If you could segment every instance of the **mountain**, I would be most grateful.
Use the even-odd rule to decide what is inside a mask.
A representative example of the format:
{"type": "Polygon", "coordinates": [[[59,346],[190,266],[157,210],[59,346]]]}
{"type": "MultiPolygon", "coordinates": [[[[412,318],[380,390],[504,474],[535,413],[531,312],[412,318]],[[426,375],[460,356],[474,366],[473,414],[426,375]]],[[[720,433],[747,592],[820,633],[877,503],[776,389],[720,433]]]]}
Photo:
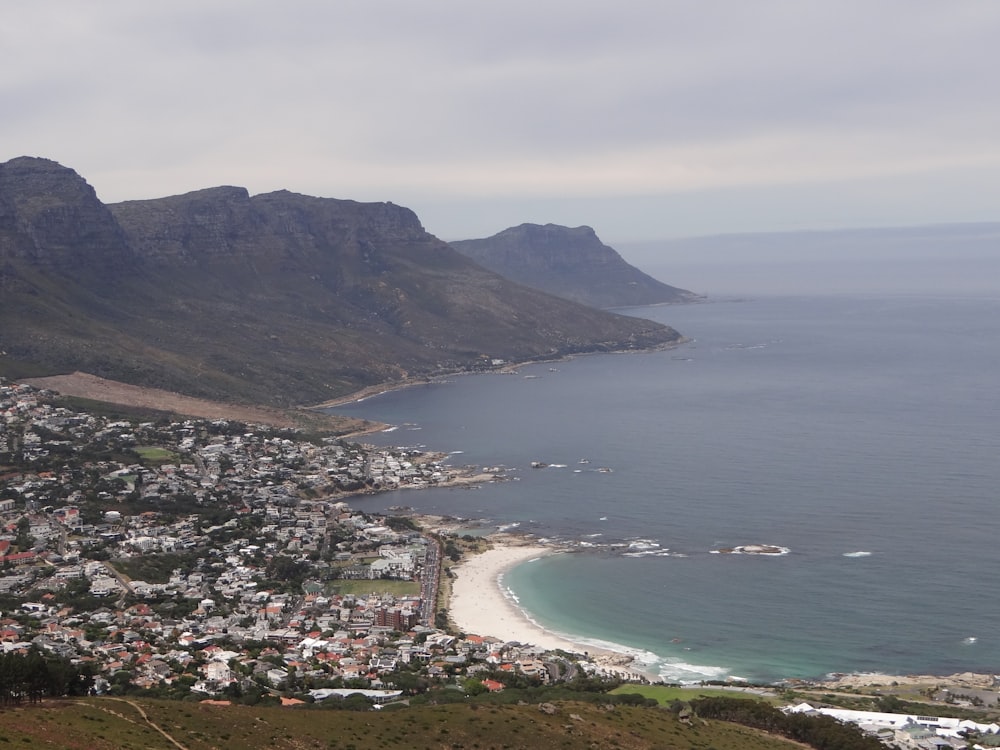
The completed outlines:
{"type": "Polygon", "coordinates": [[[212,399],[283,406],[329,400],[373,384],[488,367],[492,360],[524,361],[582,352],[653,347],[675,343],[681,336],[668,326],[585,307],[521,286],[484,269],[425,231],[413,211],[390,203],[368,203],[312,197],[284,191],[252,196],[242,187],[218,187],[165,198],[104,205],[77,172],[45,159],[22,157],[0,165],[0,375],[17,378],[81,370],[105,378],[212,399]]]}
{"type": "Polygon", "coordinates": [[[693,302],[702,299],[699,295],[660,282],[627,263],[614,249],[602,243],[592,228],[585,226],[573,228],[556,225],[523,224],[502,231],[492,237],[450,242],[451,246],[484,267],[517,282],[579,303],[601,308],[621,307],[665,303],[693,302]]]}

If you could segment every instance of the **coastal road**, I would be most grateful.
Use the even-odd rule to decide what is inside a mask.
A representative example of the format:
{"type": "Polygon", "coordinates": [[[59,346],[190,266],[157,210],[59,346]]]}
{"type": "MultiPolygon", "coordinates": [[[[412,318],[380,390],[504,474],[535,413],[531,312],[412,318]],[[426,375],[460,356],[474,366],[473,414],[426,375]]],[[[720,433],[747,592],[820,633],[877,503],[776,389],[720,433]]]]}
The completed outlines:
{"type": "Polygon", "coordinates": [[[421,618],[422,624],[428,627],[435,627],[436,612],[441,570],[441,552],[439,544],[435,538],[425,535],[427,543],[423,572],[421,580],[421,618]]]}

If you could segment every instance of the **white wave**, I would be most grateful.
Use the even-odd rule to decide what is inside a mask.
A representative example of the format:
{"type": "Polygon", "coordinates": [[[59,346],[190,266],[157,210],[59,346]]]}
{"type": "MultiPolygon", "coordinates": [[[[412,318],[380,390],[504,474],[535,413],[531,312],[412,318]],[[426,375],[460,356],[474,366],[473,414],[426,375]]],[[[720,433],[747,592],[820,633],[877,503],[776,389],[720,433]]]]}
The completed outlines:
{"type": "Polygon", "coordinates": [[[968,636],[970,637],[966,637],[963,641],[964,644],[971,645],[977,642],[977,637],[973,636],[968,636]]]}
{"type": "Polygon", "coordinates": [[[399,429],[399,427],[397,426],[391,426],[380,430],[384,433],[390,433],[395,431],[399,429]]]}
{"type": "Polygon", "coordinates": [[[567,468],[567,464],[561,464],[551,463],[553,464],[548,464],[549,468],[567,468]]]}
{"type": "Polygon", "coordinates": [[[608,517],[606,516],[602,516],[597,520],[604,521],[608,520],[608,517]]]}
{"type": "Polygon", "coordinates": [[[591,648],[623,654],[632,657],[631,665],[635,670],[650,673],[657,673],[663,681],[686,684],[702,682],[708,680],[726,678],[729,668],[714,666],[693,664],[670,658],[666,658],[652,651],[599,638],[589,637],[549,628],[540,623],[520,605],[520,600],[512,590],[503,584],[503,574],[497,580],[502,593],[519,611],[522,616],[539,630],[570,642],[585,650],[591,648]]]}
{"type": "Polygon", "coordinates": [[[623,557],[631,557],[633,558],[654,556],[659,557],[668,557],[675,556],[667,549],[649,549],[647,550],[621,553],[623,557]]]}
{"type": "MultiPolygon", "coordinates": [[[[578,645],[627,655],[633,658],[638,669],[660,662],[661,657],[654,652],[602,639],[590,637],[584,637],[577,635],[548,629],[543,627],[542,629],[578,645]]],[[[534,625],[541,627],[534,619],[529,617],[534,625]]]]}
{"type": "Polygon", "coordinates": [[[464,454],[465,450],[454,450],[449,453],[449,455],[455,455],[464,454]]]}
{"type": "Polygon", "coordinates": [[[648,539],[637,539],[629,542],[628,547],[630,551],[658,550],[661,545],[656,541],[648,539]]]}
{"type": "Polygon", "coordinates": [[[780,556],[790,554],[790,548],[775,545],[765,544],[752,544],[750,545],[741,545],[710,550],[711,553],[716,554],[748,555],[767,556],[780,556]]]}
{"type": "Polygon", "coordinates": [[[601,533],[591,533],[593,534],[589,534],[585,535],[587,539],[588,538],[594,538],[599,537],[604,535],[601,533]]]}
{"type": "Polygon", "coordinates": [[[716,680],[728,676],[728,668],[695,664],[678,661],[667,660],[657,664],[659,675],[664,682],[672,682],[686,684],[697,683],[709,680],[716,680]]]}
{"type": "Polygon", "coordinates": [[[847,552],[843,553],[843,557],[853,558],[857,558],[871,556],[872,553],[869,551],[855,551],[853,552],[847,552]]]}

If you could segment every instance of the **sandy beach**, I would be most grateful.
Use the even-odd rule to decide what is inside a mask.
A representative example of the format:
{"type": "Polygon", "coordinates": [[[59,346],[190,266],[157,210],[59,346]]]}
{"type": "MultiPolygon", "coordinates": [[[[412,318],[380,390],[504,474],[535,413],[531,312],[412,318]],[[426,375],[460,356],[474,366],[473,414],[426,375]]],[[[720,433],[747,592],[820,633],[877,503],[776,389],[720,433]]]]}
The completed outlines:
{"type": "Polygon", "coordinates": [[[545,555],[558,553],[554,549],[536,544],[501,541],[494,541],[494,546],[485,552],[468,557],[452,570],[455,575],[449,606],[451,619],[459,629],[468,634],[494,637],[504,641],[515,641],[548,650],[560,649],[571,653],[586,654],[603,668],[629,678],[657,679],[628,667],[632,660],[629,655],[576,643],[547,631],[529,620],[502,592],[498,579],[504,572],[519,564],[545,555]]]}

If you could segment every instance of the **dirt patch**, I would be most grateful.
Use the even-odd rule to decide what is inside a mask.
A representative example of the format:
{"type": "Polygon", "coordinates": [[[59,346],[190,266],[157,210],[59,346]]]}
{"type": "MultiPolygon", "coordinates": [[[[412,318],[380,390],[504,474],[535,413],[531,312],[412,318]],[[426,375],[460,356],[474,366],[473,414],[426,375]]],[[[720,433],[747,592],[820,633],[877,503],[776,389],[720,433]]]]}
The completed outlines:
{"type": "Polygon", "coordinates": [[[65,375],[26,379],[21,382],[43,389],[51,390],[63,395],[126,406],[152,409],[186,417],[209,419],[222,419],[284,427],[294,427],[334,432],[339,435],[361,433],[375,429],[379,426],[363,420],[327,414],[308,409],[281,409],[263,406],[252,406],[209,401],[153,388],[137,386],[105,379],[83,372],[75,372],[65,375]]]}

